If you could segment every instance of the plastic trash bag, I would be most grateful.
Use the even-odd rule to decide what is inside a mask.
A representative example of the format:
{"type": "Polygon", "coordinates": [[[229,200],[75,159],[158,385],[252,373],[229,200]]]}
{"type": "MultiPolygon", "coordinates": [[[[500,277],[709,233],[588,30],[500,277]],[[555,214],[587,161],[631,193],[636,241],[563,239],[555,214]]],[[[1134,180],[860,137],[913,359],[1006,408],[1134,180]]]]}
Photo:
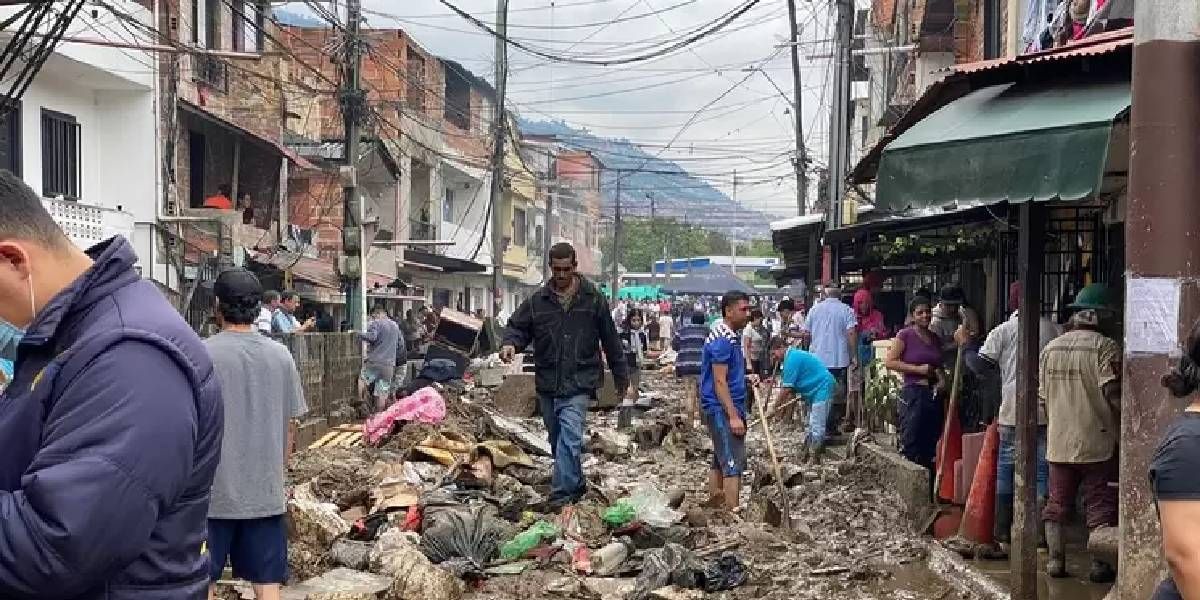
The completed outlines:
{"type": "Polygon", "coordinates": [[[637,509],[627,500],[619,500],[602,513],[602,518],[605,523],[614,528],[624,526],[637,518],[637,509]]]}
{"type": "Polygon", "coordinates": [[[469,576],[482,577],[485,566],[497,553],[500,537],[499,526],[494,517],[481,505],[471,507],[461,507],[433,512],[426,515],[424,530],[421,539],[421,550],[433,564],[451,563],[447,566],[460,577],[469,576]]]}
{"type": "Polygon", "coordinates": [[[642,570],[637,579],[634,591],[630,596],[631,600],[646,600],[654,590],[670,585],[674,585],[686,589],[702,589],[706,583],[705,566],[691,551],[678,544],[668,543],[664,547],[648,551],[642,562],[642,570]]]}
{"type": "Polygon", "coordinates": [[[508,559],[519,558],[523,556],[530,550],[539,545],[542,541],[555,539],[559,534],[559,529],[552,524],[543,520],[539,520],[527,529],[502,546],[500,550],[502,558],[508,559]]]}
{"type": "Polygon", "coordinates": [[[674,510],[669,507],[670,498],[664,493],[651,484],[645,483],[635,489],[628,501],[636,512],[636,518],[652,527],[665,528],[681,521],[684,517],[683,513],[674,510]]]}
{"type": "Polygon", "coordinates": [[[733,589],[740,586],[748,580],[748,568],[736,554],[725,553],[716,561],[709,564],[705,570],[703,587],[704,591],[709,593],[733,589]]]}

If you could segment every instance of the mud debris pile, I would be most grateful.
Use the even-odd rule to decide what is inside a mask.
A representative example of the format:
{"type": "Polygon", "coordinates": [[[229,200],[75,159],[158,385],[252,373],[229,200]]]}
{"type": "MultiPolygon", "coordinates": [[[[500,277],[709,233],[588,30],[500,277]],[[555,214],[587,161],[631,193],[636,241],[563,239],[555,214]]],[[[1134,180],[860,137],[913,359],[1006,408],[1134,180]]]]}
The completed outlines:
{"type": "MultiPolygon", "coordinates": [[[[644,376],[642,393],[655,400],[629,430],[617,430],[617,411],[590,411],[583,464],[590,491],[581,502],[560,512],[545,509],[552,463],[541,418],[524,415],[524,403],[505,401],[517,414],[494,403],[492,389],[461,382],[435,387],[447,405],[445,419],[435,424],[401,423],[376,446],[314,447],[297,451],[288,467],[291,580],[285,598],[382,598],[396,600],[519,599],[556,597],[589,599],[660,598],[953,598],[950,588],[925,569],[925,542],[902,526],[894,494],[880,487],[880,478],[862,465],[833,456],[817,466],[797,463],[802,431],[789,425],[772,424],[785,475],[794,532],[781,528],[779,486],[773,483],[761,430],[756,428],[746,440],[751,468],[745,479],[741,509],[733,514],[702,508],[711,446],[703,429],[693,427],[681,408],[682,391],[673,377],[655,372],[644,376]]],[[[243,597],[250,588],[234,582],[220,587],[223,598],[243,597]]]]}

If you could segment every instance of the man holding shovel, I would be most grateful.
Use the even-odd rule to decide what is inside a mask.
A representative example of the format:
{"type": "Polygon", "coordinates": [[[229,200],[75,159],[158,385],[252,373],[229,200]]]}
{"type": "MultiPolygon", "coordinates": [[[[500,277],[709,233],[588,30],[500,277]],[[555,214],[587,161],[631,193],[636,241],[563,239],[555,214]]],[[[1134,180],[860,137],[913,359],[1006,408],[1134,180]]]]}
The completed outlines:
{"type": "Polygon", "coordinates": [[[777,411],[792,403],[796,396],[809,405],[809,422],[805,445],[802,451],[804,460],[819,463],[823,452],[830,404],[836,390],[836,379],[815,354],[796,348],[788,348],[783,339],[774,339],[770,347],[774,361],[782,361],[782,372],[780,378],[780,389],[773,405],[773,410],[777,411]]]}

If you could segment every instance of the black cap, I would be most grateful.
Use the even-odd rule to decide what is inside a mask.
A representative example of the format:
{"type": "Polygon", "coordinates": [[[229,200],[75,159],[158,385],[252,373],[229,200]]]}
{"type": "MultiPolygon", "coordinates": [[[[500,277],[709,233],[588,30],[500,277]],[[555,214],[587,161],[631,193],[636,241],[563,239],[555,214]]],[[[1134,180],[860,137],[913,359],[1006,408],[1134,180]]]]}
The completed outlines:
{"type": "Polygon", "coordinates": [[[965,294],[960,286],[952,284],[948,284],[939,290],[939,301],[951,304],[962,304],[965,300],[965,294]]]}
{"type": "Polygon", "coordinates": [[[251,272],[243,268],[234,268],[221,272],[214,284],[214,295],[224,304],[238,304],[256,302],[260,302],[263,294],[262,286],[258,278],[251,272]]]}
{"type": "Polygon", "coordinates": [[[790,310],[794,311],[796,310],[794,302],[790,298],[786,298],[779,302],[776,309],[777,311],[786,310],[790,310]]]}

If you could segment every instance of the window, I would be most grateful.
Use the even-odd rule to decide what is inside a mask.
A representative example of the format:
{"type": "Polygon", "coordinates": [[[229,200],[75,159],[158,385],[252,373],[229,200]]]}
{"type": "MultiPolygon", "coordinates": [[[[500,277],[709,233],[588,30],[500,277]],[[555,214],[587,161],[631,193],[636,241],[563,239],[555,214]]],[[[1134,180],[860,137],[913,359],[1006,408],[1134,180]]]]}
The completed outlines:
{"type": "Polygon", "coordinates": [[[193,45],[200,46],[200,41],[201,22],[200,17],[200,5],[203,0],[191,0],[190,24],[191,40],[193,45]]]}
{"type": "Polygon", "coordinates": [[[454,190],[446,187],[443,203],[442,211],[443,213],[442,218],[444,222],[455,223],[455,216],[454,205],[455,197],[454,190]]]}
{"type": "Polygon", "coordinates": [[[408,108],[420,112],[424,112],[425,88],[425,71],[424,58],[410,46],[407,50],[407,59],[406,64],[407,70],[406,101],[408,108]]]}
{"type": "Polygon", "coordinates": [[[41,115],[42,171],[42,195],[51,198],[61,196],[67,199],[76,200],[80,198],[79,180],[80,160],[80,128],[75,118],[71,115],[43,109],[41,115]]]}
{"type": "MultiPolygon", "coordinates": [[[[219,26],[219,16],[222,0],[203,0],[205,3],[204,18],[205,32],[205,40],[199,45],[205,48],[212,49],[220,49],[219,26]]],[[[199,3],[202,0],[194,0],[199,3]]]]}
{"type": "Polygon", "coordinates": [[[232,46],[235,51],[259,53],[263,52],[263,28],[265,23],[264,9],[259,0],[241,0],[233,15],[232,26],[232,46]]]}
{"type": "Polygon", "coordinates": [[[6,169],[19,176],[22,172],[20,114],[20,103],[15,101],[10,110],[0,109],[0,169],[6,169]]]}
{"type": "Polygon", "coordinates": [[[456,67],[447,62],[445,70],[444,107],[444,117],[447,122],[463,130],[470,130],[471,124],[470,103],[470,84],[466,78],[456,67]]]}
{"type": "Polygon", "coordinates": [[[526,246],[527,231],[526,214],[525,210],[518,208],[513,208],[513,244],[520,247],[526,246]]]}

